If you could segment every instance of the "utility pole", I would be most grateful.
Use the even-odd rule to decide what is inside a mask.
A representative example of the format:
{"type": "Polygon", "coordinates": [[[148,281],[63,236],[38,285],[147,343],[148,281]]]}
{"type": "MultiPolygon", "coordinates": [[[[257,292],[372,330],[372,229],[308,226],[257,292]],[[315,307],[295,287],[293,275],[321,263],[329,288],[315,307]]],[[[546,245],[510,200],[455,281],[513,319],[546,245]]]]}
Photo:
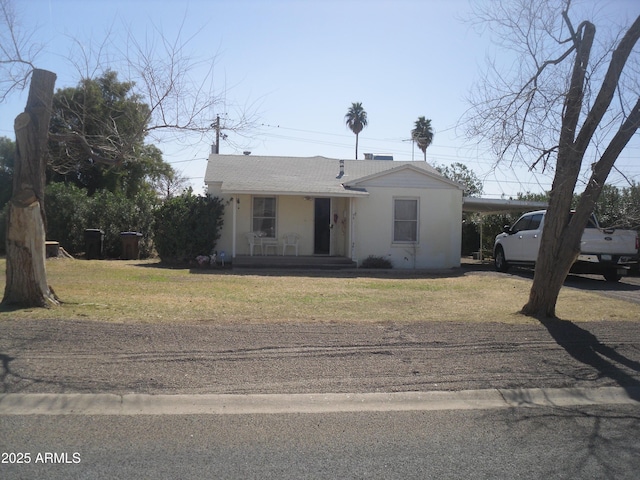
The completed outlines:
{"type": "Polygon", "coordinates": [[[215,126],[216,134],[216,138],[215,153],[219,155],[220,148],[219,150],[220,142],[220,118],[217,114],[215,126]]]}
{"type": "Polygon", "coordinates": [[[415,140],[415,135],[414,137],[413,135],[411,139],[405,139],[401,141],[404,142],[411,141],[412,143],[412,161],[414,161],[415,140]]]}

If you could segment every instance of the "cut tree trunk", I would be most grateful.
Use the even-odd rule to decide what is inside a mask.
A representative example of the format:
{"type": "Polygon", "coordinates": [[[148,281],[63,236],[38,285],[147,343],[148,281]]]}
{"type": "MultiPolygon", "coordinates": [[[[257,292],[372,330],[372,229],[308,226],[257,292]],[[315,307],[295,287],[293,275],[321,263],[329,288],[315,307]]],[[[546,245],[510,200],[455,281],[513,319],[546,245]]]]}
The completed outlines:
{"type": "Polygon", "coordinates": [[[48,286],[45,261],[46,255],[45,251],[46,225],[44,211],[44,194],[46,159],[48,132],[56,75],[51,72],[35,69],[32,75],[26,110],[15,118],[16,152],[12,193],[7,220],[7,248],[6,281],[3,304],[30,307],[47,307],[61,303],[52,289],[48,286]]]}

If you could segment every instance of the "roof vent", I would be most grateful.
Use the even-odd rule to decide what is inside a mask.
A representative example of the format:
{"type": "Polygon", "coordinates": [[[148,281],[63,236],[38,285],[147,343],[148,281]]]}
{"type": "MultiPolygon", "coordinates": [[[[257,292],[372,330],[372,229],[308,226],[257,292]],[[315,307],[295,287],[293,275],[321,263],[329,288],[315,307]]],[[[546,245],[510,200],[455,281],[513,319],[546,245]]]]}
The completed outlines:
{"type": "Polygon", "coordinates": [[[344,160],[339,160],[339,164],[340,168],[339,174],[335,177],[338,179],[341,179],[344,175],[344,160]]]}
{"type": "Polygon", "coordinates": [[[243,153],[246,157],[247,156],[251,154],[251,151],[249,151],[245,150],[244,152],[243,150],[243,153]]]}
{"type": "Polygon", "coordinates": [[[383,154],[365,153],[364,156],[365,156],[365,160],[393,160],[393,155],[391,154],[383,154]]]}

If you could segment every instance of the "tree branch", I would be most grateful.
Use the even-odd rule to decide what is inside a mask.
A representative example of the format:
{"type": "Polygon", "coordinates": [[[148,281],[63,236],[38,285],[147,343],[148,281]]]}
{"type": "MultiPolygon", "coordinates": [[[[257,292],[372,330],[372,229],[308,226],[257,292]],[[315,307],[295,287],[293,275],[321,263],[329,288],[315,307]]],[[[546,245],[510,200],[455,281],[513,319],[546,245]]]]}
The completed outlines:
{"type": "Polygon", "coordinates": [[[629,115],[614,136],[598,162],[593,166],[591,177],[581,197],[578,209],[583,208],[587,208],[589,212],[592,211],[608,176],[616,161],[622,151],[626,146],[640,126],[640,96],[629,115]]]}
{"type": "Polygon", "coordinates": [[[29,78],[35,68],[34,61],[41,48],[31,41],[33,34],[26,36],[21,35],[17,16],[10,0],[0,0],[0,102],[4,101],[14,90],[26,88],[29,78]]]}
{"type": "Polygon", "coordinates": [[[575,149],[583,153],[591,141],[595,131],[609,107],[619,83],[620,77],[627,60],[640,36],[640,16],[638,16],[632,25],[628,30],[614,51],[607,71],[601,87],[592,108],[589,112],[577,137],[575,143],[575,149]]]}
{"type": "MultiPolygon", "coordinates": [[[[121,153],[114,150],[115,158],[106,155],[97,151],[88,141],[85,135],[80,134],[77,132],[70,131],[65,133],[49,133],[49,140],[63,144],[72,144],[78,146],[82,152],[86,155],[86,157],[94,162],[109,165],[117,165],[123,161],[123,157],[121,153]]],[[[75,157],[75,161],[80,160],[75,157]]]]}

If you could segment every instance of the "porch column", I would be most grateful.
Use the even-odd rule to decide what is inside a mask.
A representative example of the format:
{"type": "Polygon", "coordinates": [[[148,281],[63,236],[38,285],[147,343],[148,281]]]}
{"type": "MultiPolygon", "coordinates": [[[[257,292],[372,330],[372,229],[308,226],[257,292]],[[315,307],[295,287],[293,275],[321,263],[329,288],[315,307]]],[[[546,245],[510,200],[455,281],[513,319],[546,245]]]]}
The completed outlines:
{"type": "Polygon", "coordinates": [[[236,253],[237,231],[237,215],[238,195],[234,193],[233,197],[232,205],[233,209],[232,222],[232,258],[236,258],[236,253]]]}
{"type": "Polygon", "coordinates": [[[354,261],[355,253],[355,221],[354,202],[354,198],[349,196],[349,251],[350,259],[354,261]]]}

